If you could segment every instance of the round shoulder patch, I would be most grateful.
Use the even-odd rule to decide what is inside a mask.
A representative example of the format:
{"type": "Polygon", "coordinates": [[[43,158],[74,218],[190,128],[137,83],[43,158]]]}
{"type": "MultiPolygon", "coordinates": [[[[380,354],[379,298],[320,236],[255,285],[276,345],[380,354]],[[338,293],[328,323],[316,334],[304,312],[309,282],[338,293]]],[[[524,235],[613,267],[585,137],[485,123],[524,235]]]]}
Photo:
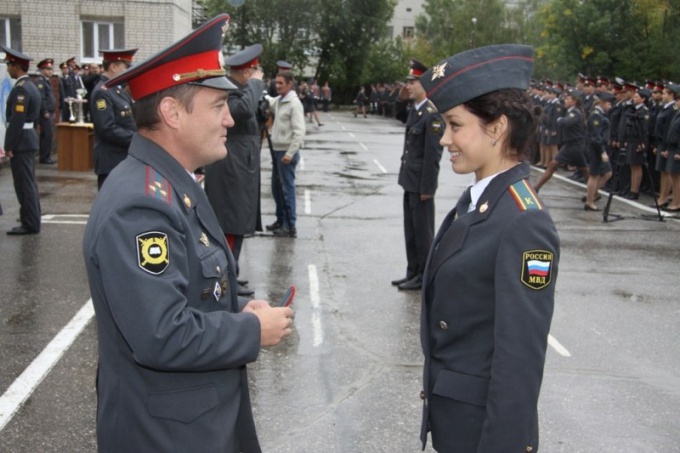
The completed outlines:
{"type": "Polygon", "coordinates": [[[166,233],[152,231],[137,235],[136,240],[138,263],[139,267],[150,274],[159,275],[165,271],[169,264],[169,255],[168,238],[166,233]]]}
{"type": "Polygon", "coordinates": [[[96,106],[98,110],[104,110],[107,108],[107,104],[105,99],[100,99],[96,101],[96,106]]]}

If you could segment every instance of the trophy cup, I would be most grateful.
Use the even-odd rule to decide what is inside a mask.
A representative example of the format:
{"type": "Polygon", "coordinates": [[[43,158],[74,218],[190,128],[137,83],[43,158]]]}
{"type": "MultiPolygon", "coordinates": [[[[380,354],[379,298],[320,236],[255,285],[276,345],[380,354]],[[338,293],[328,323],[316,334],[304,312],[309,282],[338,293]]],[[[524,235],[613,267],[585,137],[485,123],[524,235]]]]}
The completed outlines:
{"type": "Polygon", "coordinates": [[[68,97],[67,96],[66,101],[68,103],[70,115],[68,122],[72,124],[76,122],[76,117],[75,119],[73,108],[73,104],[75,100],[76,99],[72,97],[68,97]]]}
{"type": "Polygon", "coordinates": [[[77,96],[76,100],[77,106],[77,124],[84,124],[84,111],[83,104],[88,101],[82,98],[87,94],[87,90],[83,88],[79,88],[76,90],[77,96]]]}

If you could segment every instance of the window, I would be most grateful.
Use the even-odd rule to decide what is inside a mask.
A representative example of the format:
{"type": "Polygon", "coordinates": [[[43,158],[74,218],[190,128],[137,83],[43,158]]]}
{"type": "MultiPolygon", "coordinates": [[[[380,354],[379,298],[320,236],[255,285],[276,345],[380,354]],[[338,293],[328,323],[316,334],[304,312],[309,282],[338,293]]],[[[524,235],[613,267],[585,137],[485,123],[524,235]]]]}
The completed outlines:
{"type": "Polygon", "coordinates": [[[15,50],[21,51],[21,19],[17,18],[4,18],[0,17],[0,43],[15,50]]]}
{"type": "Polygon", "coordinates": [[[121,49],[125,48],[124,35],[124,24],[121,22],[82,21],[82,60],[100,60],[99,49],[121,49]]]}
{"type": "Polygon", "coordinates": [[[394,30],[393,26],[388,26],[386,31],[386,35],[388,39],[392,39],[394,36],[394,30]]]}
{"type": "Polygon", "coordinates": [[[412,39],[414,36],[414,27],[403,27],[403,33],[402,35],[404,39],[412,39]]]}
{"type": "Polygon", "coordinates": [[[410,8],[406,8],[406,12],[412,12],[412,8],[408,7],[410,8]]]}

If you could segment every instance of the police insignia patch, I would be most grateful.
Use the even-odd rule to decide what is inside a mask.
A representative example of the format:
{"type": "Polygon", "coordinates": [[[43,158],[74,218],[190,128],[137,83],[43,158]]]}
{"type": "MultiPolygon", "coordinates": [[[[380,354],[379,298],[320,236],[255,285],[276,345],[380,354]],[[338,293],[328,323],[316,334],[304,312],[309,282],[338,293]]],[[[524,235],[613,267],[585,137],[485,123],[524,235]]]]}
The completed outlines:
{"type": "Polygon", "coordinates": [[[431,127],[432,132],[436,134],[441,132],[442,130],[442,121],[436,120],[432,122],[431,127]]]}
{"type": "Polygon", "coordinates": [[[169,253],[168,238],[166,233],[151,231],[138,235],[136,239],[138,260],[138,264],[140,268],[149,273],[155,275],[159,275],[165,271],[169,264],[169,253]]]}
{"type": "Polygon", "coordinates": [[[542,250],[525,251],[522,255],[522,267],[521,280],[523,284],[535,290],[539,290],[544,288],[549,285],[551,281],[554,258],[554,253],[542,250]]]}
{"type": "Polygon", "coordinates": [[[594,126],[597,126],[601,123],[597,120],[594,120],[593,123],[594,126]]]}
{"type": "Polygon", "coordinates": [[[102,111],[106,109],[107,107],[106,100],[104,99],[99,99],[98,101],[97,99],[96,105],[97,109],[102,111]]]}

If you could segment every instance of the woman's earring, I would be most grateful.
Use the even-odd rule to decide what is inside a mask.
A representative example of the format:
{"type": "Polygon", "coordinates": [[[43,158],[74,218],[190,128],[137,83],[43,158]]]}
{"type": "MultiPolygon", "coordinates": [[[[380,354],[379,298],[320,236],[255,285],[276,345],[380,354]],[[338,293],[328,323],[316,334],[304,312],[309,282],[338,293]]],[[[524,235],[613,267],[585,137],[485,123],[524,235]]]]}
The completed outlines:
{"type": "Polygon", "coordinates": [[[497,141],[495,138],[492,142],[492,146],[493,146],[495,147],[497,143],[497,141]]]}

